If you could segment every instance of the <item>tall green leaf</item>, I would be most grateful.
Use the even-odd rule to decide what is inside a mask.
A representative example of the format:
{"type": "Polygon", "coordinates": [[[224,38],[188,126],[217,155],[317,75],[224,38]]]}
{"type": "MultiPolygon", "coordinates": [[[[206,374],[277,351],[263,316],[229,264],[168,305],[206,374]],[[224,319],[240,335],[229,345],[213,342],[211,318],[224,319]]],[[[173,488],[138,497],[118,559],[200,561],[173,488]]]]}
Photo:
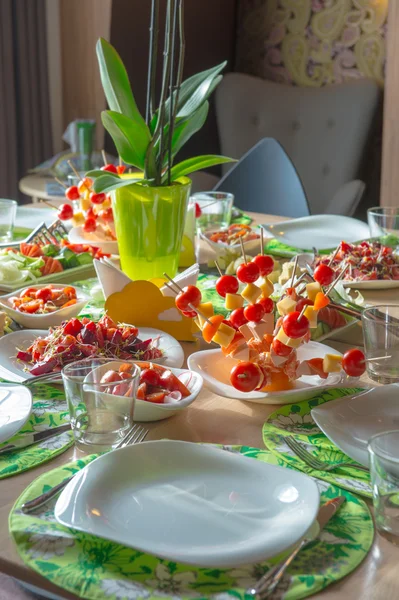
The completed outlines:
{"type": "MultiPolygon", "coordinates": [[[[184,145],[195,133],[201,129],[206,120],[209,109],[209,104],[207,101],[196,111],[195,111],[189,119],[179,121],[177,118],[175,129],[174,127],[172,138],[172,157],[174,157],[184,145]]],[[[169,133],[169,124],[165,129],[165,134],[168,139],[169,133]]],[[[167,157],[164,158],[164,167],[167,163],[167,157]]]]}
{"type": "Polygon", "coordinates": [[[173,181],[184,175],[189,175],[189,174],[202,169],[220,164],[231,162],[236,162],[236,160],[228,157],[215,155],[204,155],[191,158],[183,161],[174,166],[171,170],[171,180],[173,181]]]}
{"type": "Polygon", "coordinates": [[[122,114],[112,111],[103,111],[101,114],[102,122],[105,128],[110,134],[123,161],[144,170],[146,153],[151,138],[148,128],[143,129],[137,128],[136,124],[133,120],[122,114]]]}
{"type": "MultiPolygon", "coordinates": [[[[196,110],[207,99],[214,88],[212,84],[214,80],[224,68],[228,62],[225,61],[219,65],[192,76],[182,83],[179,94],[178,105],[178,117],[187,116],[196,110]],[[189,107],[185,110],[185,105],[189,103],[189,107]],[[193,101],[189,102],[193,96],[193,101]],[[191,112],[187,113],[190,108],[191,112]]],[[[158,118],[158,110],[154,115],[150,125],[151,132],[154,133],[158,118]]],[[[166,115],[169,115],[170,96],[166,101],[166,115]]],[[[172,95],[176,98],[176,92],[172,95]]],[[[221,82],[219,78],[218,83],[221,82]]]]}
{"type": "Polygon", "coordinates": [[[136,178],[134,176],[127,178],[120,178],[117,180],[107,174],[96,178],[93,184],[93,188],[96,193],[108,193],[116,189],[130,185],[137,182],[144,183],[151,183],[147,180],[143,180],[141,176],[136,178]]]}
{"type": "Polygon", "coordinates": [[[143,133],[149,129],[139,111],[133,95],[127,73],[121,58],[112,45],[102,38],[100,38],[97,43],[96,48],[102,84],[105,95],[110,109],[116,112],[123,114],[134,121],[137,129],[143,133]]]}

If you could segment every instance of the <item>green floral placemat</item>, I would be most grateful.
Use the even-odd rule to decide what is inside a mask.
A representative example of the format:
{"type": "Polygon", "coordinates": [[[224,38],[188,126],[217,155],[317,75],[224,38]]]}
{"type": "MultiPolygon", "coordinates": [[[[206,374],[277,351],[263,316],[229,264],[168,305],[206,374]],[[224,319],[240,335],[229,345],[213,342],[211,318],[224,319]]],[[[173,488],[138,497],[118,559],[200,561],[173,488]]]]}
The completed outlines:
{"type": "Polygon", "coordinates": [[[372,494],[369,474],[355,468],[341,468],[329,473],[313,470],[297,457],[285,442],[285,437],[291,436],[304,445],[305,449],[319,459],[326,462],[335,463],[346,461],[350,463],[357,464],[334,445],[322,432],[314,421],[311,415],[311,409],[324,403],[334,399],[359,392],[360,388],[347,389],[328,390],[313,398],[296,404],[284,405],[270,415],[263,427],[263,439],[266,446],[277,458],[296,469],[351,491],[370,498],[372,494]]]}
{"type": "MultiPolygon", "coordinates": [[[[15,441],[23,434],[42,431],[68,422],[69,414],[63,388],[51,385],[36,385],[33,390],[33,408],[30,418],[17,435],[0,445],[0,449],[4,446],[15,441]]],[[[72,432],[64,432],[64,433],[23,449],[17,450],[0,455],[0,479],[15,475],[36,467],[62,453],[73,444],[72,432]]]]}
{"type": "Polygon", "coordinates": [[[249,225],[252,223],[253,219],[239,209],[235,207],[233,207],[231,222],[231,224],[240,224],[249,225]]]}
{"type": "MultiPolygon", "coordinates": [[[[19,511],[22,504],[82,468],[96,456],[91,456],[43,474],[30,485],[18,499],[11,512],[9,522],[10,531],[20,556],[28,566],[55,584],[83,598],[95,600],[169,599],[173,600],[188,599],[229,600],[245,598],[244,590],[252,584],[276,562],[278,558],[266,562],[233,569],[197,568],[165,560],[62,526],[56,522],[54,515],[55,500],[28,516],[19,511]]],[[[353,571],[366,556],[373,542],[374,530],[369,510],[363,501],[351,494],[325,482],[317,481],[320,490],[322,503],[339,495],[345,495],[347,501],[330,521],[319,537],[301,552],[288,571],[272,599],[299,600],[319,591],[353,571]]],[[[283,465],[287,464],[267,451],[243,446],[230,446],[223,449],[272,464],[283,465]]]]}

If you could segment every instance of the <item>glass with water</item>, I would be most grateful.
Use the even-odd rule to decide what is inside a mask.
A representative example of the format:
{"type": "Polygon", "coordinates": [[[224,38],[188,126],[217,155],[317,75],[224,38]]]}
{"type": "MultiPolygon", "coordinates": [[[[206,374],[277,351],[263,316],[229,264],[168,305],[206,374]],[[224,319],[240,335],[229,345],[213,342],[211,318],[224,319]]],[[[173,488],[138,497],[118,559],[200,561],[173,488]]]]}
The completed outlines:
{"type": "Polygon", "coordinates": [[[13,232],[16,215],[17,207],[17,202],[13,200],[5,199],[0,199],[0,242],[8,242],[12,240],[13,236],[13,232]]]}

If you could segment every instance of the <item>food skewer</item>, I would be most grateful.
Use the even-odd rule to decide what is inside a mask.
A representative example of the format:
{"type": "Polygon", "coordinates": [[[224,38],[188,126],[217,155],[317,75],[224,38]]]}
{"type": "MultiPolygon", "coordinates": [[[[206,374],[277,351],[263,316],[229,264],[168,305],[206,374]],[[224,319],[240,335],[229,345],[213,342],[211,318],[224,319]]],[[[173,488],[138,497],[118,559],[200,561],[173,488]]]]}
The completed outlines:
{"type": "Polygon", "coordinates": [[[264,231],[262,226],[260,229],[260,234],[261,252],[262,257],[264,254],[264,231]]]}
{"type": "Polygon", "coordinates": [[[54,177],[55,181],[65,189],[69,188],[68,187],[63,181],[56,177],[54,177]]]}
{"type": "Polygon", "coordinates": [[[223,274],[217,260],[215,258],[215,265],[218,271],[220,276],[221,276],[222,278],[223,274]]]}
{"type": "MultiPolygon", "coordinates": [[[[188,306],[191,310],[196,312],[204,320],[210,325],[212,325],[211,321],[196,307],[190,303],[188,306]]],[[[163,273],[163,274],[170,282],[172,284],[179,290],[179,293],[184,293],[184,291],[167,273],[163,273]]],[[[175,292],[171,286],[167,286],[177,295],[179,294],[175,292]]]]}
{"type": "Polygon", "coordinates": [[[346,272],[349,268],[350,265],[348,263],[341,271],[334,281],[333,281],[327,289],[325,293],[326,297],[330,293],[337,283],[342,279],[346,272]]]}
{"type": "Polygon", "coordinates": [[[293,271],[290,284],[290,287],[293,287],[295,281],[296,273],[298,262],[298,254],[295,256],[294,263],[293,271]]]}
{"type": "Polygon", "coordinates": [[[69,159],[67,162],[73,172],[78,179],[79,181],[81,178],[81,177],[79,173],[76,169],[73,164],[69,159]]]}
{"type": "Polygon", "coordinates": [[[328,264],[329,267],[331,267],[338,253],[341,246],[341,244],[339,244],[333,254],[328,264]]]}

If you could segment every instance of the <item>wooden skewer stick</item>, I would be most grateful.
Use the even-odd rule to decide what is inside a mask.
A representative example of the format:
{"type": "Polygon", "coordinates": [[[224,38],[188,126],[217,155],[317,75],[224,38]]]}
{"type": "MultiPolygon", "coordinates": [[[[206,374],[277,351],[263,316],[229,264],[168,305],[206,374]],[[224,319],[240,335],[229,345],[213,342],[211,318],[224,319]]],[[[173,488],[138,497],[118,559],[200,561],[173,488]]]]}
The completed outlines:
{"type": "Polygon", "coordinates": [[[340,243],[334,252],[328,264],[328,265],[330,268],[340,248],[340,243]]]}
{"type": "Polygon", "coordinates": [[[56,177],[54,177],[55,181],[65,189],[69,188],[68,187],[63,181],[56,177]]]}
{"type": "Polygon", "coordinates": [[[297,321],[299,322],[302,317],[303,317],[305,312],[308,307],[309,306],[305,304],[304,307],[303,307],[301,312],[298,317],[297,321]]]}
{"type": "Polygon", "coordinates": [[[43,199],[39,199],[39,202],[43,203],[53,209],[58,210],[58,207],[55,206],[49,202],[43,199]]]}
{"type": "Polygon", "coordinates": [[[294,260],[294,264],[293,271],[290,284],[290,287],[293,287],[296,275],[297,266],[298,262],[298,255],[296,255],[294,260]]]}
{"type": "Polygon", "coordinates": [[[163,273],[164,277],[166,277],[173,285],[175,287],[180,291],[178,292],[183,292],[183,289],[169,276],[165,273],[163,273]]]}
{"type": "Polygon", "coordinates": [[[262,226],[260,229],[260,234],[261,250],[261,254],[263,257],[264,253],[264,230],[262,226]]]}
{"type": "Polygon", "coordinates": [[[242,255],[244,259],[244,264],[247,264],[245,252],[244,247],[243,241],[241,236],[240,238],[240,242],[241,246],[242,255]]]}
{"type": "Polygon", "coordinates": [[[105,167],[108,163],[107,162],[106,154],[104,149],[102,149],[101,152],[104,164],[105,167]]]}
{"type": "MultiPolygon", "coordinates": [[[[212,325],[212,323],[202,312],[198,310],[199,309],[191,304],[187,304],[189,308],[194,311],[205,320],[208,324],[212,325]]],[[[174,285],[179,291],[180,292],[184,292],[184,290],[169,276],[165,273],[162,274],[170,281],[170,283],[174,285]]],[[[177,296],[177,293],[171,286],[167,286],[174,292],[177,296]]]]}
{"type": "Polygon", "coordinates": [[[390,359],[393,357],[391,356],[378,356],[380,357],[365,358],[366,362],[371,362],[379,360],[390,359]]]}
{"type": "Polygon", "coordinates": [[[326,297],[329,294],[338,282],[338,281],[342,279],[346,272],[348,270],[350,265],[348,263],[342,270],[336,279],[332,282],[325,293],[326,297]]]}
{"type": "Polygon", "coordinates": [[[215,264],[220,276],[221,276],[222,278],[223,274],[217,260],[215,258],[215,264]]]}
{"type": "Polygon", "coordinates": [[[122,160],[120,154],[119,157],[119,166],[122,166],[122,160]]]}
{"type": "Polygon", "coordinates": [[[76,169],[73,164],[69,159],[67,162],[70,167],[77,178],[80,180],[81,177],[79,173],[76,169]]]}

